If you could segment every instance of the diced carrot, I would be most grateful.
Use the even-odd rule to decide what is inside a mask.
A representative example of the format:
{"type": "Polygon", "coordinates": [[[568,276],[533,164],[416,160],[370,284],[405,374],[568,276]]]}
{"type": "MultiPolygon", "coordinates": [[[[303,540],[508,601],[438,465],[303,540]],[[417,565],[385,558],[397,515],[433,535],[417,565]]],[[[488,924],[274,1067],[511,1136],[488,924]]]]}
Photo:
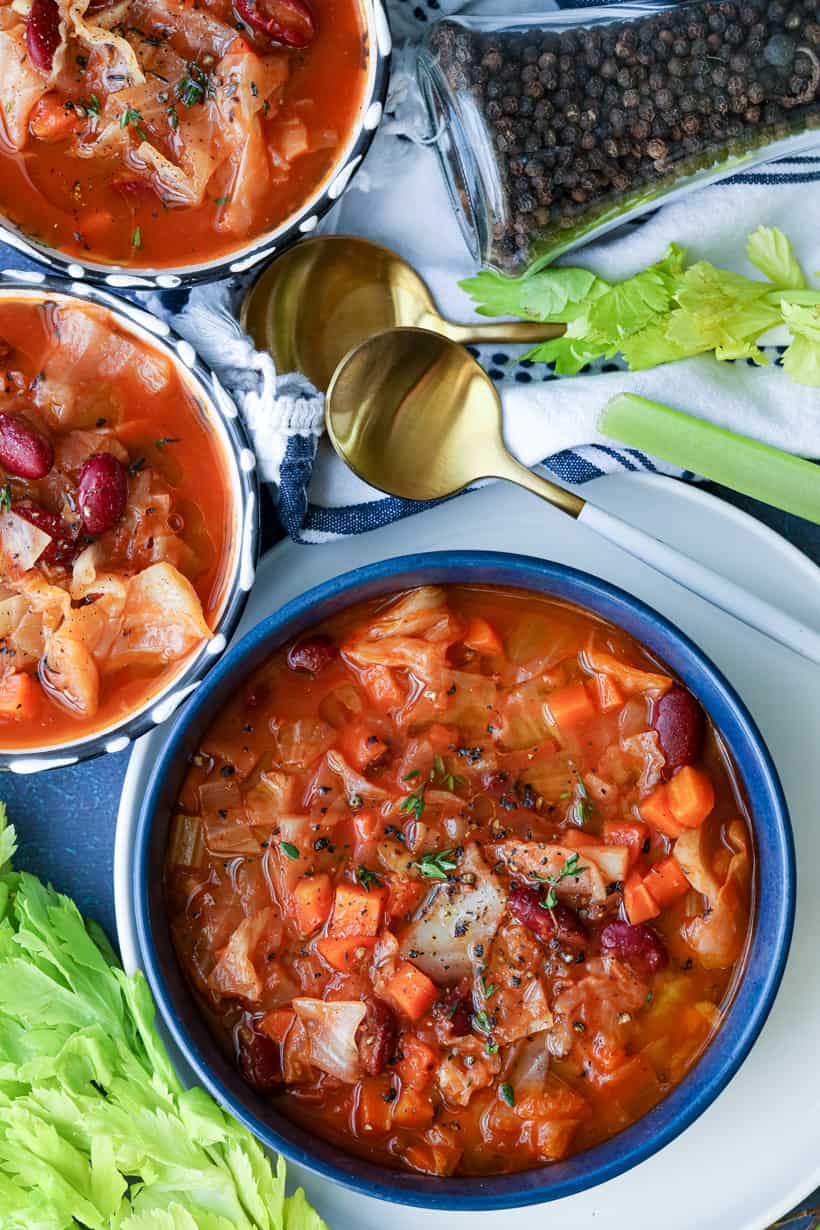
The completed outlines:
{"type": "Polygon", "coordinates": [[[318,875],[301,877],[294,886],[293,893],[297,925],[302,936],[307,936],[322,925],[329,915],[333,902],[333,888],[329,875],[323,873],[318,875]]]}
{"type": "Polygon", "coordinates": [[[397,875],[390,875],[387,879],[389,893],[386,911],[390,918],[403,918],[413,911],[423,890],[418,881],[397,875]]]}
{"type": "Polygon", "coordinates": [[[269,1012],[257,1023],[257,1029],[279,1044],[283,1044],[288,1033],[295,1019],[295,1013],[288,1009],[277,1009],[269,1012]]]}
{"type": "Polygon", "coordinates": [[[602,827],[602,835],[605,844],[628,847],[630,866],[634,864],[640,856],[648,836],[648,827],[643,821],[623,820],[604,820],[602,827]]]}
{"type": "Polygon", "coordinates": [[[380,929],[382,916],[389,891],[383,886],[366,889],[362,886],[342,882],[336,886],[334,905],[330,926],[330,933],[335,937],[366,936],[376,936],[380,929]]]}
{"type": "Polygon", "coordinates": [[[464,644],[480,653],[490,655],[502,655],[504,651],[502,642],[497,632],[487,620],[478,616],[470,618],[465,632],[462,638],[464,644]]]}
{"type": "Polygon", "coordinates": [[[562,836],[562,844],[570,848],[582,848],[586,846],[596,845],[600,845],[600,839],[591,834],[589,834],[578,828],[573,827],[566,830],[562,836]]]}
{"type": "Polygon", "coordinates": [[[72,105],[66,100],[53,93],[47,93],[42,97],[33,109],[29,122],[29,130],[36,139],[48,142],[56,142],[66,138],[78,127],[78,117],[72,105]]]}
{"type": "Polygon", "coordinates": [[[452,1175],[460,1161],[463,1151],[457,1144],[442,1140],[438,1140],[434,1143],[422,1141],[408,1145],[402,1152],[402,1159],[409,1167],[422,1173],[438,1176],[452,1175]]]}
{"type": "Polygon", "coordinates": [[[600,711],[605,713],[621,708],[625,702],[623,694],[611,676],[601,673],[594,675],[597,705],[600,711]]]}
{"type": "Polygon", "coordinates": [[[645,876],[643,882],[645,887],[659,907],[663,909],[689,891],[690,885],[676,859],[671,856],[654,865],[645,876]]]}
{"type": "Polygon", "coordinates": [[[436,1051],[416,1035],[410,1033],[402,1035],[398,1049],[402,1057],[396,1064],[396,1071],[401,1079],[403,1089],[423,1089],[432,1080],[436,1070],[438,1059],[436,1051]]]}
{"type": "Polygon", "coordinates": [[[375,944],[375,938],[370,936],[358,936],[339,938],[328,936],[316,940],[316,947],[324,959],[336,970],[348,972],[359,967],[365,957],[375,944]]]}
{"type": "Polygon", "coordinates": [[[715,799],[714,789],[711,780],[705,772],[690,765],[680,769],[667,784],[668,804],[671,811],[680,827],[684,829],[698,828],[713,810],[715,799]]]}
{"type": "Polygon", "coordinates": [[[642,800],[639,806],[640,815],[651,827],[672,838],[678,838],[684,830],[670,809],[667,784],[660,784],[646,799],[642,800]]]}
{"type": "Polygon", "coordinates": [[[22,721],[31,719],[36,713],[39,703],[39,689],[34,677],[25,673],[16,672],[0,677],[0,719],[22,721]]]}
{"type": "Polygon", "coordinates": [[[627,879],[624,885],[624,903],[629,921],[634,925],[647,921],[657,916],[661,911],[660,907],[654,899],[645,884],[640,872],[634,870],[627,879]]]}
{"type": "Polygon", "coordinates": [[[385,993],[397,1008],[413,1021],[419,1020],[429,1010],[437,996],[437,990],[434,983],[420,970],[409,961],[400,961],[395,973],[385,986],[385,993]]]}
{"type": "Polygon", "coordinates": [[[405,1128],[424,1128],[429,1127],[433,1119],[434,1109],[430,1097],[412,1088],[403,1088],[399,1098],[393,1103],[392,1123],[394,1127],[405,1128]]]}
{"type": "Polygon", "coordinates": [[[385,1135],[390,1131],[392,1115],[391,1083],[389,1077],[368,1077],[359,1082],[354,1103],[354,1119],[356,1131],[361,1134],[376,1135],[385,1135]]]}
{"type": "Polygon", "coordinates": [[[553,722],[561,729],[566,729],[584,722],[595,716],[595,709],[583,682],[576,683],[557,689],[549,693],[546,700],[553,722]]]}

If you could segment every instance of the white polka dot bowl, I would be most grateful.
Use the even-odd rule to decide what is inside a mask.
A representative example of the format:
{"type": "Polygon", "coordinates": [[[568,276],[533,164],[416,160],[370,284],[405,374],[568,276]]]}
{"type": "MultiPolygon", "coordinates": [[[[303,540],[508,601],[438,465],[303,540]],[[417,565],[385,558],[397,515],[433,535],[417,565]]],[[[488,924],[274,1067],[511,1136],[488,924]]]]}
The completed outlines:
{"type": "Polygon", "coordinates": [[[186,698],[194,692],[225,649],[237,625],[254,582],[259,551],[259,495],[255,455],[250,446],[234,402],[215,375],[201,361],[190,343],[176,335],[166,323],[139,307],[85,281],[74,282],[36,272],[4,271],[0,276],[0,302],[9,300],[42,303],[91,303],[109,312],[120,331],[169,359],[211,433],[222,462],[222,469],[229,494],[226,504],[229,523],[225,537],[230,552],[223,565],[221,595],[209,621],[213,633],[163,677],[162,682],[136,709],[126,712],[115,721],[75,740],[11,750],[3,747],[0,734],[0,768],[24,775],[68,765],[103,754],[124,751],[136,738],[166,721],[186,698]]]}
{"type": "Polygon", "coordinates": [[[0,241],[19,251],[23,256],[75,281],[85,280],[114,289],[170,290],[250,272],[314,230],[323,216],[341,196],[360,167],[379,126],[387,93],[392,46],[392,39],[382,0],[359,0],[364,33],[363,44],[367,74],[356,119],[348,138],[322,182],[304,202],[279,225],[235,250],[211,260],[185,266],[154,268],[141,266],[137,257],[125,265],[107,264],[66,254],[27,234],[7,219],[0,218],[0,241]]]}

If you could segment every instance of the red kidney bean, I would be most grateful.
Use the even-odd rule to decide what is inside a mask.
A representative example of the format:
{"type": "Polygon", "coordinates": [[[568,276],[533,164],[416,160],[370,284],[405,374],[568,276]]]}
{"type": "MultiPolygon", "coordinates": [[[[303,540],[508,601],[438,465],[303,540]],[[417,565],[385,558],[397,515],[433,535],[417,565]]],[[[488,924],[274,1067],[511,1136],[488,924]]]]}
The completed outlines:
{"type": "Polygon", "coordinates": [[[631,924],[625,921],[613,920],[605,925],[600,931],[600,941],[602,950],[605,955],[615,955],[644,972],[655,973],[665,968],[669,961],[667,950],[661,939],[645,924],[631,924]]]}
{"type": "Polygon", "coordinates": [[[473,1013],[473,1004],[471,999],[455,987],[448,987],[439,997],[433,1007],[433,1011],[437,1016],[442,1017],[450,1022],[454,1036],[461,1037],[468,1035],[471,1031],[471,1025],[473,1013]]]}
{"type": "Polygon", "coordinates": [[[584,943],[587,938],[587,930],[578,916],[571,908],[560,902],[555,904],[551,909],[545,908],[540,904],[548,891],[548,886],[538,887],[519,886],[510,893],[507,904],[511,914],[544,942],[557,937],[560,941],[584,943]]]}
{"type": "Polygon", "coordinates": [[[395,1014],[388,1004],[375,996],[365,998],[366,1015],[356,1033],[356,1043],[363,1068],[368,1075],[380,1075],[395,1050],[397,1035],[397,1024],[395,1014]]]}
{"type": "Polygon", "coordinates": [[[235,1042],[240,1070],[245,1080],[256,1089],[263,1092],[271,1090],[282,1084],[283,1077],[280,1045],[255,1029],[252,1024],[241,1024],[235,1031],[235,1042]]]}
{"type": "Polygon", "coordinates": [[[15,501],[12,508],[15,513],[50,536],[52,541],[39,558],[39,562],[58,565],[70,565],[78,552],[79,546],[72,534],[71,527],[57,514],[51,512],[30,501],[15,501]]]}
{"type": "Polygon", "coordinates": [[[0,463],[10,475],[26,479],[35,480],[45,477],[52,468],[54,460],[54,451],[50,440],[22,415],[3,413],[0,417],[0,463]]]}
{"type": "Polygon", "coordinates": [[[90,534],[101,534],[114,526],[121,517],[125,507],[128,492],[127,471],[120,461],[107,451],[91,455],[84,463],[80,472],[78,487],[78,507],[84,529],[90,534]]]}
{"type": "Polygon", "coordinates": [[[658,735],[660,745],[665,757],[667,773],[694,762],[701,756],[705,735],[705,722],[703,712],[698,702],[690,692],[681,686],[673,686],[654,706],[653,726],[658,735]]]}
{"type": "Polygon", "coordinates": [[[27,20],[25,36],[28,53],[34,66],[41,71],[48,73],[52,70],[54,56],[61,42],[60,27],[60,15],[57,0],[34,0],[27,20]]]}
{"type": "Polygon", "coordinates": [[[295,47],[303,47],[311,43],[316,33],[316,21],[310,9],[302,0],[233,0],[237,15],[252,30],[272,42],[295,47]]]}
{"type": "Polygon", "coordinates": [[[290,648],[287,658],[288,666],[295,671],[306,671],[317,674],[338,657],[338,649],[331,639],[325,635],[320,635],[308,637],[298,642],[290,648]]]}

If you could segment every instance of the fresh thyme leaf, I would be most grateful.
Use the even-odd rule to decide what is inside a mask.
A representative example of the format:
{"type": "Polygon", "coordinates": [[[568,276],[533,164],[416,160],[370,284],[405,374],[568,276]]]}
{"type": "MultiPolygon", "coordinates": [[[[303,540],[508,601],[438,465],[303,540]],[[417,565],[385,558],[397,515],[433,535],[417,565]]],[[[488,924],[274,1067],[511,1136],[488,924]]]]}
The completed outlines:
{"type": "Polygon", "coordinates": [[[231,195],[223,196],[214,199],[214,204],[221,206],[227,204],[231,201],[231,195]]]}
{"type": "Polygon", "coordinates": [[[295,860],[299,858],[300,854],[298,848],[293,843],[283,840],[280,843],[281,848],[288,858],[295,860]]]}
{"type": "Polygon", "coordinates": [[[356,878],[359,884],[368,892],[373,887],[382,887],[383,882],[378,875],[362,865],[358,865],[356,872],[356,878]]]}
{"type": "Polygon", "coordinates": [[[558,902],[555,887],[568,877],[577,877],[588,868],[578,865],[579,859],[578,851],[575,851],[566,858],[564,865],[556,875],[549,876],[541,881],[549,885],[548,890],[543,900],[539,903],[540,907],[546,910],[553,910],[558,902]]]}
{"type": "Polygon", "coordinates": [[[456,870],[457,864],[453,858],[454,850],[443,850],[445,851],[431,852],[423,855],[414,865],[419,868],[422,875],[428,878],[441,881],[447,881],[449,872],[456,870]]]}
{"type": "Polygon", "coordinates": [[[99,115],[101,111],[101,104],[97,94],[92,93],[87,101],[83,104],[88,112],[94,115],[99,115]]]}
{"type": "Polygon", "coordinates": [[[119,123],[119,128],[124,129],[130,125],[134,127],[138,135],[142,141],[148,141],[147,135],[141,127],[142,119],[140,112],[132,108],[128,107],[122,112],[119,123]]]}
{"type": "Polygon", "coordinates": [[[496,1054],[499,1048],[499,1044],[492,1039],[488,1039],[485,1046],[485,1050],[488,1055],[496,1054]]]}
{"type": "Polygon", "coordinates": [[[515,1098],[513,1088],[509,1082],[505,1082],[499,1086],[499,1094],[507,1105],[511,1107],[515,1106],[515,1098]]]}
{"type": "Polygon", "coordinates": [[[132,235],[132,247],[139,249],[142,245],[142,238],[141,227],[136,226],[132,235]]]}
{"type": "Polygon", "coordinates": [[[433,762],[433,767],[430,773],[430,781],[437,781],[452,793],[455,791],[456,787],[465,783],[465,778],[448,772],[445,762],[441,756],[435,755],[433,762]]]}
{"type": "Polygon", "coordinates": [[[488,1014],[483,1009],[473,1015],[472,1022],[475,1028],[485,1034],[490,1034],[492,1027],[488,1014]]]}
{"type": "Polygon", "coordinates": [[[419,820],[423,814],[425,805],[424,800],[424,796],[425,784],[421,788],[406,796],[399,805],[399,810],[404,813],[412,814],[416,820],[419,820]]]}
{"type": "Polygon", "coordinates": [[[0,513],[5,513],[10,511],[12,507],[12,495],[10,487],[7,483],[0,486],[0,513]]]}
{"type": "Polygon", "coordinates": [[[161,451],[169,444],[175,444],[181,442],[180,438],[174,437],[162,437],[154,441],[154,444],[157,449],[161,451]]]}
{"type": "Polygon", "coordinates": [[[497,989],[496,985],[492,983],[487,984],[485,978],[482,976],[481,980],[483,992],[485,999],[489,999],[496,993],[497,989]]]}
{"type": "Polygon", "coordinates": [[[168,116],[168,122],[172,130],[174,131],[178,130],[179,120],[175,107],[171,106],[168,110],[167,114],[168,116]]]}
{"type": "Polygon", "coordinates": [[[420,769],[413,769],[404,776],[403,781],[407,782],[411,781],[420,776],[420,769]]]}
{"type": "Polygon", "coordinates": [[[176,90],[177,94],[184,106],[189,107],[202,103],[210,92],[211,84],[209,76],[196,63],[189,63],[187,67],[187,74],[177,83],[176,90]]]}

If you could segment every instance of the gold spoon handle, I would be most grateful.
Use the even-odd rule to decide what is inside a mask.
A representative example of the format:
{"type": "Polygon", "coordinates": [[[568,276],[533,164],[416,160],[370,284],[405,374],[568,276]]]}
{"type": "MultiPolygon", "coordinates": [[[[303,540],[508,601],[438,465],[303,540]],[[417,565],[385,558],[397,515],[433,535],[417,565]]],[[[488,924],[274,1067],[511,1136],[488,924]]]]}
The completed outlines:
{"type": "Polygon", "coordinates": [[[498,476],[521,486],[574,518],[578,518],[584,509],[586,501],[576,494],[567,490],[555,483],[534,473],[526,467],[516,461],[510,454],[505,452],[501,463],[498,467],[498,476]]]}
{"type": "Polygon", "coordinates": [[[563,335],[567,326],[563,324],[528,322],[502,322],[491,324],[474,323],[467,325],[462,325],[446,320],[442,320],[443,329],[439,330],[452,340],[461,344],[476,343],[504,342],[514,344],[543,342],[563,335]]]}

